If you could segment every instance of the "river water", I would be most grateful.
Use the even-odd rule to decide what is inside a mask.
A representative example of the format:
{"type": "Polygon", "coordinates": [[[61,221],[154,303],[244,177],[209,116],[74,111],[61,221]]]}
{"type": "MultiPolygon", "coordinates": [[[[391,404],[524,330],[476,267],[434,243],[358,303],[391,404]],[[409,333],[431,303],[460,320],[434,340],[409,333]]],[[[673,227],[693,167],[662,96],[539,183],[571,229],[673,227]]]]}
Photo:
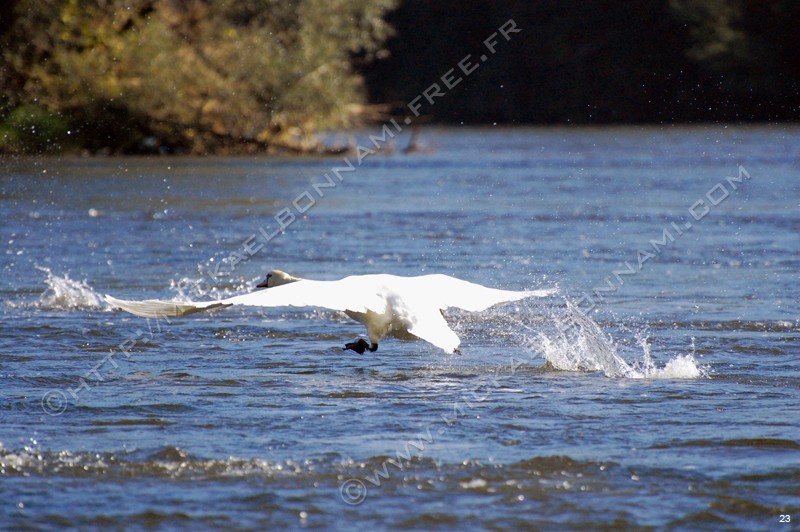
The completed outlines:
{"type": "Polygon", "coordinates": [[[406,139],[357,138],[361,158],[51,158],[0,160],[0,212],[5,250],[0,259],[0,527],[5,528],[267,528],[564,529],[623,528],[791,530],[800,516],[800,128],[712,126],[688,128],[429,129],[420,137],[428,149],[409,155],[400,153],[406,139]],[[170,320],[147,320],[108,308],[102,294],[123,298],[212,299],[250,291],[272,267],[313,279],[337,279],[354,273],[447,274],[493,287],[513,289],[558,288],[554,296],[501,306],[477,315],[450,309],[446,318],[462,338],[461,355],[446,355],[426,343],[385,339],[376,353],[357,354],[340,348],[365,330],[339,313],[316,309],[227,309],[170,320]]]}

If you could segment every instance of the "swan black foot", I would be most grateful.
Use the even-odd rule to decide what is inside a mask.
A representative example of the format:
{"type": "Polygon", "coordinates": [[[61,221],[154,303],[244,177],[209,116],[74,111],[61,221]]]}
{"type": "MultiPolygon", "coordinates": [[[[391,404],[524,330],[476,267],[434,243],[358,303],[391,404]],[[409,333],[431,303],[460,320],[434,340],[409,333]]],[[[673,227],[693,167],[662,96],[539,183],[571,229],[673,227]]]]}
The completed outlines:
{"type": "Polygon", "coordinates": [[[362,338],[359,338],[358,340],[345,344],[343,350],[353,350],[359,354],[363,354],[367,349],[371,352],[375,352],[378,348],[378,344],[371,344],[362,338]]]}

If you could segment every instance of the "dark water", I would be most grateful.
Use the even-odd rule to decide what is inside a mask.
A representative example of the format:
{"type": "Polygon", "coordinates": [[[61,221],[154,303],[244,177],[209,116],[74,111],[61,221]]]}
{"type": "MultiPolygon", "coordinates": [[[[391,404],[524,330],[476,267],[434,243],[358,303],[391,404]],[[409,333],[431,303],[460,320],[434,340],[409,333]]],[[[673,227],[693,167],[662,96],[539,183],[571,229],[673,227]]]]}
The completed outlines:
{"type": "Polygon", "coordinates": [[[425,137],[430,153],[369,155],[340,181],[330,172],[342,159],[51,159],[2,162],[2,254],[0,361],[0,528],[208,528],[522,528],[796,529],[800,514],[800,128],[709,127],[654,129],[430,130],[425,137]],[[426,343],[386,340],[374,355],[340,351],[364,329],[337,313],[310,309],[228,309],[166,322],[149,321],[107,309],[100,296],[106,292],[122,298],[214,298],[250,290],[273,267],[308,278],[335,279],[349,274],[442,272],[495,287],[514,289],[559,286],[557,296],[479,313],[447,312],[461,338],[463,355],[445,355],[426,343]],[[335,186],[315,188],[329,173],[335,186]]]}

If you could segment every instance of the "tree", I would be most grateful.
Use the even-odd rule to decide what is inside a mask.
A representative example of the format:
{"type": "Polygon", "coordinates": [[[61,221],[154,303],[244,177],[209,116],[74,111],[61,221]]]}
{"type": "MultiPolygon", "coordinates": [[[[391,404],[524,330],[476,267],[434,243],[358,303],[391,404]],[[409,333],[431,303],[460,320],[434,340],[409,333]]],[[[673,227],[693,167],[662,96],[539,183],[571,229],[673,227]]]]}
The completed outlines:
{"type": "Polygon", "coordinates": [[[79,146],[95,150],[107,146],[114,151],[131,152],[150,145],[184,149],[197,153],[289,150],[307,152],[323,148],[316,134],[321,130],[351,126],[365,112],[362,79],[351,69],[351,57],[357,54],[368,57],[376,55],[390,30],[382,17],[394,0],[303,0],[291,3],[278,0],[90,0],[17,0],[12,23],[4,35],[2,92],[7,109],[42,108],[62,121],[79,146]]]}

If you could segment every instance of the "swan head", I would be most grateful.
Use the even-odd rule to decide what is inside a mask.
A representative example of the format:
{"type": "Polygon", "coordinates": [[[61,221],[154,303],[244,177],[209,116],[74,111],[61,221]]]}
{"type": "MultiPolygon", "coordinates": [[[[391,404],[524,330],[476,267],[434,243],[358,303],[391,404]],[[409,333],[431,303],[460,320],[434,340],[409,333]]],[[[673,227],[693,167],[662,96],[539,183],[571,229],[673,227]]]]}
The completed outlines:
{"type": "Polygon", "coordinates": [[[264,281],[257,285],[257,288],[269,288],[298,281],[302,279],[290,275],[280,270],[274,269],[268,273],[264,281]]]}

